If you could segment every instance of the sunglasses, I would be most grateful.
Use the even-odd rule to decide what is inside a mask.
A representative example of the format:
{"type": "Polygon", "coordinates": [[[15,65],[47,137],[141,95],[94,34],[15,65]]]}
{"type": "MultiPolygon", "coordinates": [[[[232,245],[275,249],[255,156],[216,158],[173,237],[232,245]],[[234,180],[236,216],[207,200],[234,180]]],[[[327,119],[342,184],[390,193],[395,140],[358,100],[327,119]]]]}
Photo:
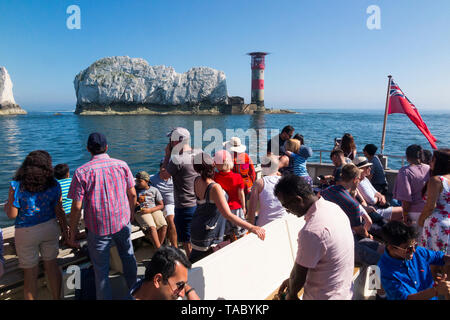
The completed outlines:
{"type": "Polygon", "coordinates": [[[287,136],[290,140],[293,136],[293,133],[290,134],[286,132],[284,132],[285,136],[287,136]]]}
{"type": "Polygon", "coordinates": [[[175,291],[172,287],[172,286],[168,280],[167,281],[167,282],[174,295],[178,296],[181,291],[184,290],[185,286],[186,286],[186,282],[182,281],[175,283],[176,287],[175,291]]]}
{"type": "Polygon", "coordinates": [[[418,242],[414,243],[406,248],[403,248],[393,245],[392,246],[397,249],[401,250],[405,252],[409,252],[409,253],[414,251],[416,248],[418,244],[416,243],[418,242]]]}

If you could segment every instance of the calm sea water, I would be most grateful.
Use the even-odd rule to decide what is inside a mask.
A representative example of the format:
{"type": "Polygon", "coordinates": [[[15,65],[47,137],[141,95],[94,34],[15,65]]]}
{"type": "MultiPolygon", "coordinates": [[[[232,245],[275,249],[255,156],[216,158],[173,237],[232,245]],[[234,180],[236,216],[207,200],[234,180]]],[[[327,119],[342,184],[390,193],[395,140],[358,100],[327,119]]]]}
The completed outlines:
{"type": "MultiPolygon", "coordinates": [[[[355,138],[358,151],[362,151],[365,144],[372,143],[380,145],[383,121],[383,112],[371,111],[325,110],[311,110],[298,110],[300,114],[260,115],[182,116],[177,115],[127,116],[78,116],[68,112],[58,116],[51,112],[31,112],[27,115],[0,117],[0,190],[0,203],[4,203],[7,198],[9,182],[27,154],[33,150],[42,149],[47,150],[53,158],[53,164],[68,163],[72,175],[76,168],[89,160],[90,156],[85,147],[88,135],[92,132],[99,131],[107,136],[110,156],[126,161],[134,173],[140,170],[146,170],[151,173],[156,172],[167,141],[166,133],[172,128],[178,126],[186,127],[193,133],[194,121],[201,121],[203,134],[209,128],[218,128],[226,139],[226,129],[280,129],[289,124],[295,127],[295,131],[304,135],[306,144],[317,150],[332,150],[335,137],[340,137],[346,132],[350,132],[355,138]]],[[[429,143],[410,120],[405,115],[395,114],[389,116],[385,149],[386,154],[402,156],[408,144],[419,144],[431,150],[429,143]]],[[[438,140],[437,147],[450,147],[450,111],[423,112],[422,116],[432,133],[438,140]]],[[[0,227],[13,224],[2,210],[0,214],[0,227]]],[[[389,167],[399,169],[402,163],[397,159],[389,159],[389,167]]],[[[320,153],[316,152],[310,161],[318,161],[320,153]]],[[[203,147],[209,146],[211,140],[203,141],[203,147]]],[[[325,153],[323,158],[329,162],[329,154],[325,153]]]]}

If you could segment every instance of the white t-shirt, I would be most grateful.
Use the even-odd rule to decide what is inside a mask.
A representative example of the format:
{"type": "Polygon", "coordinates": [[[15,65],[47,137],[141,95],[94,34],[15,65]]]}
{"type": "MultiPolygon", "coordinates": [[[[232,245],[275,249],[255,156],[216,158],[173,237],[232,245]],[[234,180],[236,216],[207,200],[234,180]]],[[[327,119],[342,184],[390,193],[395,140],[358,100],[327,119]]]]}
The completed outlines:
{"type": "Polygon", "coordinates": [[[377,200],[375,196],[376,195],[377,191],[370,182],[366,176],[359,184],[357,187],[358,191],[360,192],[364,199],[369,205],[373,205],[376,204],[377,200]]]}

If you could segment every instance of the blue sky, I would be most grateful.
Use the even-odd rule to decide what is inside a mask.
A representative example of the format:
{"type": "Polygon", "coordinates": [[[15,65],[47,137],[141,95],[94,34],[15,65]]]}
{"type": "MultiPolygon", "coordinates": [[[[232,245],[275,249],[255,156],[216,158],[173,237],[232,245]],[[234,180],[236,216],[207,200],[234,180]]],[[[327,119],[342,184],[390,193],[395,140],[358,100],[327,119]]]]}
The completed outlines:
{"type": "Polygon", "coordinates": [[[450,0],[427,1],[411,0],[319,0],[311,1],[235,0],[219,1],[215,0],[129,1],[104,0],[88,1],[64,0],[30,1],[1,0],[0,5],[0,66],[5,66],[13,79],[15,100],[27,110],[73,110],[76,102],[73,84],[74,76],[96,60],[106,56],[124,55],[143,58],[153,65],[173,66],[177,72],[184,72],[195,66],[208,66],[224,71],[226,75],[229,95],[239,95],[250,101],[250,58],[244,54],[251,51],[267,51],[272,53],[266,59],[265,84],[265,101],[267,107],[384,109],[387,75],[391,74],[409,98],[421,110],[450,109],[450,0]],[[67,7],[74,4],[81,8],[81,30],[70,30],[66,28],[67,7]],[[369,5],[378,5],[381,10],[381,30],[369,30],[365,24],[370,15],[365,12],[369,5]]]}

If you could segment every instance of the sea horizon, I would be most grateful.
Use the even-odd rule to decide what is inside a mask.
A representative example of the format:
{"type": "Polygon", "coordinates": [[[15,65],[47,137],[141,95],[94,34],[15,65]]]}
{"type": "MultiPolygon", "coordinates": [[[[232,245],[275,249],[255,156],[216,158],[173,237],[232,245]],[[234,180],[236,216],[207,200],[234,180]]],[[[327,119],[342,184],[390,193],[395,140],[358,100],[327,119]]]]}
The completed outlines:
{"type": "MultiPolygon", "coordinates": [[[[380,113],[384,114],[385,109],[373,108],[369,108],[361,109],[363,108],[338,107],[334,108],[328,107],[290,107],[280,106],[268,107],[266,106],[267,109],[281,109],[298,112],[332,112],[349,113],[353,112],[360,113],[380,113]]],[[[23,109],[29,113],[75,113],[75,107],[72,107],[72,109],[58,109],[36,110],[34,109],[28,110],[25,108],[23,109]]],[[[450,114],[450,106],[449,108],[437,109],[427,109],[419,110],[419,114],[434,114],[439,113],[446,114],[450,114]]]]}
{"type": "MultiPolygon", "coordinates": [[[[59,110],[31,111],[26,115],[6,116],[0,117],[0,142],[4,151],[0,156],[0,204],[6,200],[10,181],[28,153],[34,150],[47,150],[52,157],[53,166],[59,163],[68,163],[72,176],[76,168],[91,159],[86,149],[86,140],[89,134],[96,131],[102,132],[107,136],[109,147],[108,154],[112,157],[126,161],[134,174],[143,169],[153,174],[157,172],[159,162],[164,155],[164,149],[167,142],[166,134],[171,128],[179,126],[187,128],[195,138],[198,134],[195,130],[195,122],[200,121],[202,125],[202,148],[208,147],[212,140],[206,139],[206,131],[211,128],[218,129],[226,139],[227,129],[257,130],[265,129],[268,134],[274,134],[273,130],[280,130],[287,125],[292,125],[295,129],[295,133],[303,134],[306,144],[315,151],[308,162],[319,162],[319,150],[331,150],[334,145],[334,139],[348,132],[354,136],[358,152],[362,152],[365,145],[371,143],[380,146],[383,125],[384,111],[378,110],[361,110],[318,108],[297,108],[298,114],[230,115],[136,115],[112,115],[80,116],[75,114],[70,110],[59,110]]],[[[404,156],[407,145],[418,144],[431,151],[431,145],[405,114],[394,114],[388,116],[384,154],[390,155],[388,166],[396,171],[403,165],[399,157],[404,156]]],[[[439,148],[450,147],[450,132],[447,127],[450,122],[450,110],[421,112],[423,119],[436,139],[439,148]]],[[[12,224],[4,215],[0,215],[0,228],[12,224]]],[[[248,153],[252,153],[249,140],[245,138],[248,153]]],[[[330,163],[329,156],[323,153],[322,161],[330,163]]],[[[258,155],[254,161],[258,163],[258,155]]]]}

